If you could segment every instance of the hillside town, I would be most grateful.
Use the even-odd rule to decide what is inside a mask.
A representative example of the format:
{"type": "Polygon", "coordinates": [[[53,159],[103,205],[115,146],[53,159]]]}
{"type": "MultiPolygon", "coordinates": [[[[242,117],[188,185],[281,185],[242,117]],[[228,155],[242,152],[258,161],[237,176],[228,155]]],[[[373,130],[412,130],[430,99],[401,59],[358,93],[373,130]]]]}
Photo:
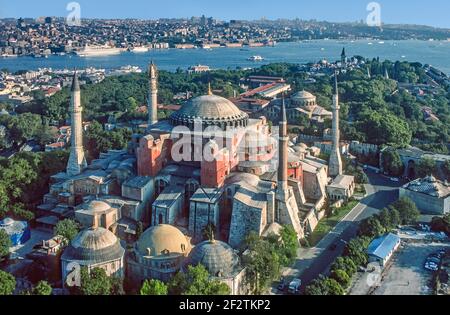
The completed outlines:
{"type": "Polygon", "coordinates": [[[399,40],[404,39],[427,39],[448,40],[448,29],[430,29],[418,26],[414,28],[397,25],[386,25],[383,32],[366,26],[363,22],[349,23],[335,23],[314,21],[294,20],[273,20],[264,19],[253,21],[236,20],[224,21],[204,16],[185,19],[170,19],[144,20],[128,19],[124,20],[114,19],[105,20],[95,19],[83,19],[79,25],[67,25],[65,18],[57,17],[43,17],[36,19],[25,18],[0,20],[0,55],[4,57],[29,56],[40,58],[53,54],[83,53],[84,48],[92,46],[103,49],[101,53],[116,53],[127,50],[160,49],[175,48],[186,49],[198,47],[208,49],[223,47],[239,48],[244,46],[257,47],[274,45],[278,42],[285,41],[324,39],[344,39],[379,38],[399,40]]]}

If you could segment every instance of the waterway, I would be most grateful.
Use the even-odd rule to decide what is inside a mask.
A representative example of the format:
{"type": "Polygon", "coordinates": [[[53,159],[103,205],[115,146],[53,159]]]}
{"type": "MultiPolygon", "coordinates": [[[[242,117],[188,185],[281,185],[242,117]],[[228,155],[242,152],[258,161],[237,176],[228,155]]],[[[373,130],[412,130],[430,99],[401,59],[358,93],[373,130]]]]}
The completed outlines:
{"type": "Polygon", "coordinates": [[[0,58],[0,69],[6,68],[11,71],[26,70],[36,70],[40,68],[65,69],[93,67],[107,69],[115,69],[128,65],[138,66],[145,69],[150,60],[154,60],[160,69],[174,71],[179,67],[184,70],[193,65],[199,64],[207,65],[213,69],[234,69],[238,67],[247,68],[275,62],[303,63],[319,61],[323,59],[334,61],[339,59],[343,47],[345,47],[348,56],[359,55],[368,58],[374,58],[378,57],[382,60],[388,59],[393,61],[400,60],[430,64],[450,75],[450,41],[418,41],[414,40],[402,41],[377,41],[363,40],[353,41],[319,40],[300,42],[280,43],[273,47],[237,48],[217,48],[209,50],[203,49],[178,49],[154,50],[144,53],[125,52],[119,55],[94,57],[80,57],[73,55],[52,55],[47,58],[19,57],[15,58],[0,58]],[[254,62],[247,59],[254,55],[260,55],[265,59],[261,62],[254,62]]]}

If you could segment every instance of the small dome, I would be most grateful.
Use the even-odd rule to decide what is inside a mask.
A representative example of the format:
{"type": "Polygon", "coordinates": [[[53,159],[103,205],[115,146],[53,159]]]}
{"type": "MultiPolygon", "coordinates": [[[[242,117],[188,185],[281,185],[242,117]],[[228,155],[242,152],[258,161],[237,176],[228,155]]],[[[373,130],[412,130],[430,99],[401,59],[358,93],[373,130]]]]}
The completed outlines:
{"type": "Polygon", "coordinates": [[[123,256],[125,251],[121,245],[119,240],[113,233],[106,229],[100,227],[98,228],[92,228],[83,230],[72,240],[71,244],[64,252],[62,258],[64,260],[76,260],[90,262],[94,263],[117,259],[123,256]]]}
{"type": "Polygon", "coordinates": [[[186,264],[195,266],[201,264],[207,269],[211,276],[221,278],[233,276],[240,265],[240,261],[239,257],[229,245],[220,241],[206,241],[199,244],[194,248],[189,256],[188,263],[186,264]]]}
{"type": "Polygon", "coordinates": [[[102,228],[93,228],[84,230],[78,234],[72,242],[72,246],[77,249],[85,249],[98,250],[106,248],[115,245],[118,241],[117,237],[113,233],[106,229],[102,228]]]}
{"type": "Polygon", "coordinates": [[[299,100],[315,100],[316,98],[316,96],[315,96],[309,92],[303,90],[293,95],[293,98],[299,100]]]}
{"type": "Polygon", "coordinates": [[[183,105],[181,109],[176,112],[170,117],[171,123],[175,126],[181,125],[186,126],[192,129],[196,121],[201,121],[204,128],[211,126],[216,126],[223,129],[227,127],[247,126],[249,118],[247,114],[241,111],[237,106],[227,99],[216,95],[204,95],[192,99],[183,105]]]}
{"type": "Polygon", "coordinates": [[[97,200],[93,200],[88,204],[87,209],[93,212],[101,212],[108,211],[111,207],[110,205],[105,202],[97,200]]]}
{"type": "Polygon", "coordinates": [[[140,238],[137,244],[137,249],[142,256],[156,256],[168,254],[174,254],[187,255],[190,250],[190,246],[186,237],[180,230],[173,226],[162,224],[163,225],[153,226],[145,231],[140,238]]]}

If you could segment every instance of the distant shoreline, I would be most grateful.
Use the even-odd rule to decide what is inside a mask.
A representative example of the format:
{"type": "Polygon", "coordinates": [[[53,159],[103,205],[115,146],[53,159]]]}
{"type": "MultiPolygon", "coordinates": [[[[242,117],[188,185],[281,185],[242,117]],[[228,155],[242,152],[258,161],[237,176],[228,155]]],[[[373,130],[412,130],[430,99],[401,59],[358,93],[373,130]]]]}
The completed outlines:
{"type": "Polygon", "coordinates": [[[110,70],[129,65],[137,66],[145,69],[151,59],[158,63],[160,69],[173,72],[180,68],[184,70],[194,65],[199,64],[207,65],[212,69],[222,69],[251,68],[267,64],[283,62],[297,64],[315,63],[323,59],[330,61],[339,60],[341,51],[344,46],[349,57],[354,56],[361,56],[365,58],[379,58],[383,60],[418,62],[432,65],[450,75],[450,41],[396,40],[362,39],[357,40],[345,39],[330,39],[328,40],[306,40],[280,42],[274,47],[242,47],[231,49],[179,49],[175,48],[163,49],[153,49],[143,53],[123,52],[117,55],[89,57],[81,57],[70,54],[62,55],[53,54],[46,58],[36,58],[29,56],[23,56],[15,58],[7,57],[0,58],[0,69],[7,69],[11,72],[22,70],[36,70],[40,68],[50,68],[57,70],[94,67],[110,70]],[[253,55],[260,55],[264,58],[264,62],[253,62],[246,60],[253,55]]]}

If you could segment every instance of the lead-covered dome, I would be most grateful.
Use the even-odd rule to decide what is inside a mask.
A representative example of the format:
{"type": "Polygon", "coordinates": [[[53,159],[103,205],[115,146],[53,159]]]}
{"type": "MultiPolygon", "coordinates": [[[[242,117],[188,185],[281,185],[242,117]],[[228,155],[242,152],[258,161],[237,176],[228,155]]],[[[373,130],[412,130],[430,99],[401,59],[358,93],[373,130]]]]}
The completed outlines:
{"type": "Polygon", "coordinates": [[[185,255],[189,254],[190,246],[186,237],[180,230],[173,226],[162,224],[160,225],[154,226],[146,230],[141,236],[137,244],[137,249],[142,256],[153,257],[164,255],[174,254],[185,255]]]}
{"type": "Polygon", "coordinates": [[[92,212],[102,212],[107,211],[112,208],[111,207],[111,206],[105,202],[98,200],[93,200],[87,205],[87,209],[85,210],[88,210],[92,212]]]}
{"type": "Polygon", "coordinates": [[[249,117],[246,113],[242,112],[235,104],[225,98],[215,95],[210,94],[193,98],[183,105],[181,109],[171,115],[170,120],[175,127],[180,125],[189,127],[192,131],[195,121],[198,121],[202,123],[203,129],[210,126],[216,126],[224,130],[228,127],[232,127],[247,126],[249,117]]]}
{"type": "Polygon", "coordinates": [[[214,240],[212,241],[206,241],[199,244],[194,248],[189,256],[187,264],[194,266],[201,264],[207,269],[211,276],[221,278],[225,278],[234,276],[238,272],[240,271],[240,261],[239,257],[229,245],[220,241],[214,240]]]}
{"type": "Polygon", "coordinates": [[[294,105],[299,106],[311,107],[316,105],[316,96],[315,96],[309,92],[303,90],[295,94],[291,97],[291,101],[294,105]]]}
{"type": "Polygon", "coordinates": [[[97,263],[119,259],[119,258],[123,257],[125,250],[121,245],[119,240],[113,233],[106,229],[100,227],[98,228],[92,228],[81,231],[73,240],[70,245],[64,252],[62,258],[64,260],[71,260],[82,261],[88,263],[97,263]]]}

